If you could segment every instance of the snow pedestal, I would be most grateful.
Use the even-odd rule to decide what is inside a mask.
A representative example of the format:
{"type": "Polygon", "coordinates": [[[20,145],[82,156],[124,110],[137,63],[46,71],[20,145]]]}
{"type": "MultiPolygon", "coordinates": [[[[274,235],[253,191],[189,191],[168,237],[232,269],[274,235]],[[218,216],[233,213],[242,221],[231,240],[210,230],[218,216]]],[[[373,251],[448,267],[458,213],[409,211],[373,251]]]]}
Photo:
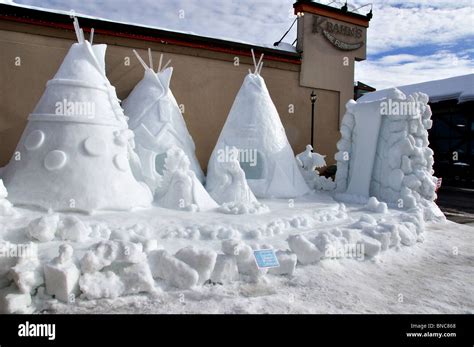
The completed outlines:
{"type": "Polygon", "coordinates": [[[115,92],[105,75],[105,53],[106,45],[92,45],[86,40],[73,44],[54,78],[47,83],[46,90],[32,113],[12,159],[3,172],[3,178],[13,204],[32,205],[46,209],[65,211],[84,211],[88,212],[99,209],[126,210],[136,207],[151,205],[152,197],[148,188],[144,183],[137,182],[131,172],[128,157],[132,145],[129,139],[134,136],[129,129],[115,92]]]}
{"type": "Polygon", "coordinates": [[[229,160],[228,154],[233,146],[238,149],[240,165],[245,173],[246,179],[255,196],[261,198],[292,198],[306,194],[309,190],[298,168],[295,157],[276,109],[272,101],[264,81],[258,72],[257,66],[255,73],[250,73],[246,76],[242,86],[237,95],[211,156],[208,166],[206,185],[208,191],[216,191],[221,181],[222,163],[229,160]]]}
{"type": "Polygon", "coordinates": [[[44,271],[46,290],[49,295],[54,295],[57,299],[67,303],[75,300],[75,298],[79,293],[79,285],[78,285],[80,273],[79,269],[76,266],[73,261],[73,248],[69,245],[65,244],[60,246],[59,252],[59,256],[44,266],[44,271]]]}
{"type": "Polygon", "coordinates": [[[122,103],[125,113],[129,118],[129,125],[135,134],[136,151],[140,159],[141,173],[144,179],[153,191],[159,180],[159,175],[163,175],[166,152],[173,147],[181,148],[190,160],[191,168],[201,182],[204,182],[204,175],[195,154],[195,145],[191,136],[188,131],[180,109],[170,89],[170,84],[173,68],[170,67],[156,73],[149,67],[140,59],[145,69],[144,77],[135,87],[126,99],[122,103]]]}
{"type": "Polygon", "coordinates": [[[428,146],[428,130],[432,125],[430,108],[428,104],[428,96],[421,93],[414,93],[408,97],[397,89],[393,89],[386,99],[363,103],[357,103],[351,100],[346,105],[347,111],[342,121],[341,128],[341,139],[337,145],[339,151],[335,156],[338,167],[336,175],[337,191],[356,200],[366,201],[373,196],[379,200],[405,208],[411,208],[420,204],[431,203],[436,197],[435,191],[437,178],[433,176],[433,152],[428,146]]]}

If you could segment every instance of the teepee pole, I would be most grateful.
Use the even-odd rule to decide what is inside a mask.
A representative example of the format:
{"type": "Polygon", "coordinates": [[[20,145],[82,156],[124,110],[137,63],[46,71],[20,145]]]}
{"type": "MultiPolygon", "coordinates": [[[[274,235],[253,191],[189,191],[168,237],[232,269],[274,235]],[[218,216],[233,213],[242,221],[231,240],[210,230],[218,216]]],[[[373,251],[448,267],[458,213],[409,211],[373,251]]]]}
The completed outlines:
{"type": "Polygon", "coordinates": [[[93,44],[94,32],[94,28],[91,28],[90,36],[89,40],[91,45],[93,44]]]}
{"type": "Polygon", "coordinates": [[[258,74],[260,74],[263,66],[264,61],[263,63],[263,60],[260,64],[260,66],[258,70],[258,74]]]}
{"type": "Polygon", "coordinates": [[[81,38],[81,34],[79,25],[77,17],[74,17],[74,21],[73,22],[74,28],[78,42],[81,43],[82,43],[81,38]]]}
{"type": "Polygon", "coordinates": [[[259,71],[260,63],[261,65],[262,61],[264,55],[263,52],[260,56],[259,60],[256,66],[256,70],[255,73],[258,74],[259,74],[260,69],[259,71]]]}
{"type": "Polygon", "coordinates": [[[252,57],[255,69],[256,71],[257,67],[256,60],[255,56],[254,51],[255,50],[251,49],[252,57]]]}
{"type": "Polygon", "coordinates": [[[163,70],[165,70],[171,62],[171,59],[169,60],[168,61],[164,66],[162,69],[163,70]]]}
{"type": "Polygon", "coordinates": [[[133,51],[135,54],[137,58],[141,64],[144,68],[145,70],[149,69],[149,68],[138,53],[137,52],[134,48],[133,51]]]}
{"type": "Polygon", "coordinates": [[[151,70],[154,70],[152,56],[151,48],[148,48],[149,64],[151,65],[149,65],[151,70]]]}
{"type": "Polygon", "coordinates": [[[163,59],[163,55],[161,52],[160,57],[159,64],[157,72],[159,73],[161,70],[162,63],[163,59]]]}

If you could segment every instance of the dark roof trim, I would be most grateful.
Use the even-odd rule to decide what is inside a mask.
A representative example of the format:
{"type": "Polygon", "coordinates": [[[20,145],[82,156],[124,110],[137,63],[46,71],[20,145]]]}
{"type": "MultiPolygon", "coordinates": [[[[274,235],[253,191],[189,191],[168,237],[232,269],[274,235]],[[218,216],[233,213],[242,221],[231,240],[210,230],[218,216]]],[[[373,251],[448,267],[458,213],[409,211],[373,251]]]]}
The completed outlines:
{"type": "MultiPolygon", "coordinates": [[[[93,26],[95,33],[110,36],[124,37],[134,39],[188,47],[244,56],[251,56],[250,49],[254,49],[256,52],[265,54],[265,59],[295,64],[301,64],[301,56],[299,53],[280,50],[247,44],[189,34],[170,31],[104,20],[77,16],[81,26],[85,32],[89,32],[93,26]]],[[[21,7],[7,4],[0,4],[0,19],[36,25],[48,27],[60,28],[73,31],[74,30],[71,18],[65,14],[21,7]]]]}

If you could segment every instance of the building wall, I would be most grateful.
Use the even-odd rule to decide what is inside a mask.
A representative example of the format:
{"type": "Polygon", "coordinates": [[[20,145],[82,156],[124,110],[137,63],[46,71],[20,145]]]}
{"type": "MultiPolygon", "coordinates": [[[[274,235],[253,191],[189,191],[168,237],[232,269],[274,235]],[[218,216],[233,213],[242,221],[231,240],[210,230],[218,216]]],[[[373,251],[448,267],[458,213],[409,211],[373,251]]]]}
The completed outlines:
{"type": "MultiPolygon", "coordinates": [[[[209,158],[236,95],[249,68],[254,68],[250,57],[239,57],[240,65],[235,67],[233,55],[200,49],[181,47],[118,37],[96,35],[93,43],[107,43],[106,70],[108,78],[116,88],[119,98],[123,100],[143,75],[143,69],[133,54],[132,48],[136,48],[145,58],[147,47],[152,48],[156,64],[162,51],[166,59],[171,59],[174,70],[171,87],[179,104],[183,104],[185,108],[184,117],[190,132],[196,144],[197,155],[204,170],[209,158]]],[[[0,20],[0,79],[2,83],[0,90],[0,166],[7,164],[24,129],[27,119],[44,91],[46,82],[54,76],[75,37],[71,31],[0,20]],[[21,58],[20,65],[16,66],[17,58],[21,58]]],[[[310,140],[311,105],[309,97],[312,89],[300,86],[300,64],[270,61],[265,61],[262,73],[295,153],[301,152],[310,140]],[[294,105],[294,113],[290,113],[290,105],[294,105]]],[[[335,144],[339,137],[338,128],[339,91],[316,90],[318,96],[314,131],[317,151],[328,155],[328,162],[333,163],[333,155],[336,150],[335,144]]]]}

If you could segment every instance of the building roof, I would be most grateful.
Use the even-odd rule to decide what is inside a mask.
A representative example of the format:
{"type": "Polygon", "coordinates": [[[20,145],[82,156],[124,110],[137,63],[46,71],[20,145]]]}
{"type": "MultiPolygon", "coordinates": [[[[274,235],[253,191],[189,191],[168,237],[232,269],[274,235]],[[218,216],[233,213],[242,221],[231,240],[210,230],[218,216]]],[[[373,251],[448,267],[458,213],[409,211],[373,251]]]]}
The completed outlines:
{"type": "MultiPolygon", "coordinates": [[[[250,49],[254,49],[259,53],[264,53],[266,59],[297,64],[301,64],[301,54],[296,52],[296,48],[288,44],[277,47],[270,45],[258,45],[245,42],[240,42],[223,39],[200,36],[190,32],[174,31],[158,27],[116,21],[75,13],[84,31],[88,33],[92,27],[96,34],[124,37],[148,41],[202,49],[246,56],[250,56],[250,49]]],[[[48,27],[60,28],[73,31],[73,25],[70,11],[55,10],[15,3],[4,0],[0,0],[0,20],[6,20],[48,27]]]]}
{"type": "MultiPolygon", "coordinates": [[[[397,87],[401,91],[406,94],[411,94],[415,92],[422,92],[428,95],[431,103],[450,100],[455,100],[459,103],[470,101],[474,101],[474,74],[469,74],[460,76],[414,84],[397,87]]],[[[390,89],[385,89],[365,94],[358,101],[365,102],[384,99],[390,89]]]]}

